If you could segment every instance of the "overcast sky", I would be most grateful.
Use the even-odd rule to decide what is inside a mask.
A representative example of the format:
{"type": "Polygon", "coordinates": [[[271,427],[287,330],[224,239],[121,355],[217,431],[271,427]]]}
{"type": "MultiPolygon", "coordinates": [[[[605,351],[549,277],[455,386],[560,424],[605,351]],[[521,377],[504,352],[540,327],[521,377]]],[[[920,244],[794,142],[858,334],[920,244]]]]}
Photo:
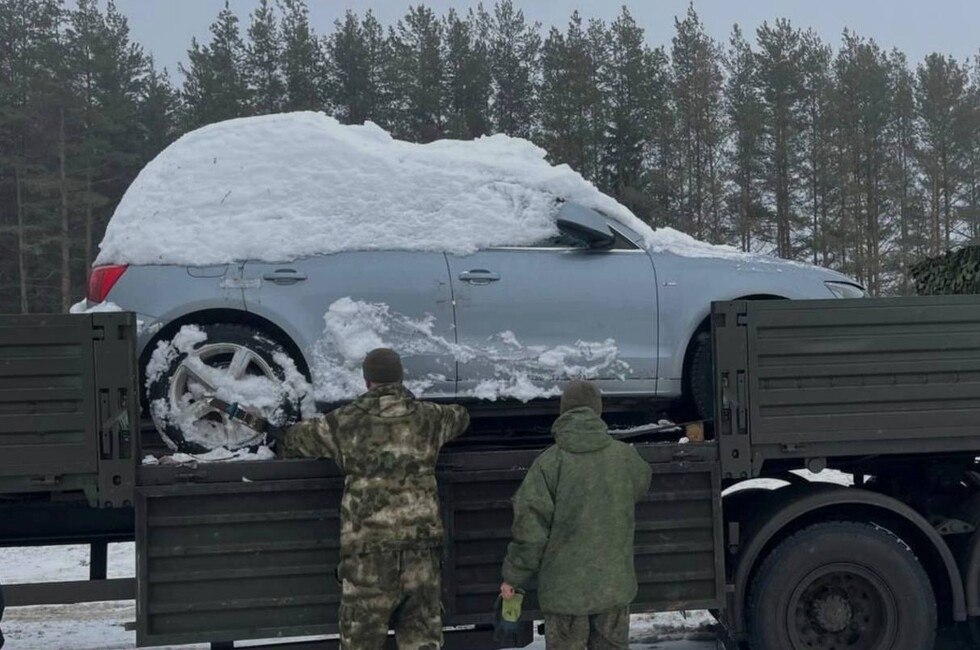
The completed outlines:
{"type": "MultiPolygon", "coordinates": [[[[980,0],[696,0],[695,5],[709,33],[718,40],[726,41],[732,25],[737,22],[749,33],[764,20],[787,16],[799,27],[812,27],[835,46],[843,29],[847,26],[862,35],[875,38],[885,49],[900,48],[914,63],[933,50],[951,54],[962,60],[977,55],[980,45],[980,0]]],[[[207,41],[209,26],[225,0],[116,0],[117,6],[129,18],[134,37],[152,53],[160,66],[165,66],[176,76],[177,63],[184,60],[192,35],[207,41]]],[[[570,14],[576,8],[587,18],[614,19],[622,3],[611,0],[514,0],[529,19],[539,21],[544,25],[565,25],[570,14]]],[[[308,0],[315,29],[321,34],[330,31],[333,22],[349,8],[359,13],[371,8],[384,24],[394,24],[414,0],[308,0]]],[[[636,0],[625,3],[646,31],[648,41],[653,45],[669,44],[673,31],[673,17],[684,14],[689,0],[636,0]]],[[[464,10],[478,3],[465,0],[428,0],[425,4],[442,14],[450,7],[464,10]]],[[[259,0],[231,0],[231,5],[244,23],[259,0]]]]}

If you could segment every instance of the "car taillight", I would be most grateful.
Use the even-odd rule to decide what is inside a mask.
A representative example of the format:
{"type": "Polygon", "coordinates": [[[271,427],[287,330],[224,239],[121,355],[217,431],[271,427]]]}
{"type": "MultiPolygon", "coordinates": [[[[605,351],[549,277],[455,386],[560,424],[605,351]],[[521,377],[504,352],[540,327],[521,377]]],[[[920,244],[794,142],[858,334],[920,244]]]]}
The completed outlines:
{"type": "Polygon", "coordinates": [[[109,265],[94,267],[89,278],[87,293],[87,299],[91,302],[100,303],[104,301],[115,284],[127,269],[127,265],[109,265]]]}

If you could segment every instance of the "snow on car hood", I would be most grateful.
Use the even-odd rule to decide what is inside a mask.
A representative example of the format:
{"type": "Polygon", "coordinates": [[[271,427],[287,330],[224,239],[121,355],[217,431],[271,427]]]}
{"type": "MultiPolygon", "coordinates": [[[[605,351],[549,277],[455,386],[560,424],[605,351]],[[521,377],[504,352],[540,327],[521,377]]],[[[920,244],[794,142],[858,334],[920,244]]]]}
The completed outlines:
{"type": "Polygon", "coordinates": [[[557,233],[555,221],[559,198],[600,211],[641,234],[649,249],[697,257],[739,257],[745,255],[732,247],[708,245],[670,228],[652,230],[618,202],[604,194],[567,165],[551,166],[544,150],[527,141],[498,134],[471,141],[440,140],[426,145],[399,141],[374,124],[347,126],[321,113],[299,112],[224,121],[190,132],[168,147],[144,168],[123,197],[108,225],[96,263],[213,265],[245,260],[280,262],[311,255],[353,250],[429,250],[465,254],[488,246],[532,244],[557,233]]]}

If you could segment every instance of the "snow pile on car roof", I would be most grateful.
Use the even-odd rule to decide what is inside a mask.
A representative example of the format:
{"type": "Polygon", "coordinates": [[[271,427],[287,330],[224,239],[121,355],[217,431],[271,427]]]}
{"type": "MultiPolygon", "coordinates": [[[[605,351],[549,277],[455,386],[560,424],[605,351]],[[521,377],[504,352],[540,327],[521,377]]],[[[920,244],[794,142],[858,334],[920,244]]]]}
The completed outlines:
{"type": "Polygon", "coordinates": [[[375,124],[346,126],[321,113],[299,112],[232,120],[211,125],[186,134],[147,165],[124,195],[109,225],[96,263],[211,265],[251,259],[271,262],[286,261],[309,255],[354,250],[430,250],[465,254],[487,246],[532,244],[557,233],[555,221],[559,198],[599,210],[640,233],[650,248],[694,256],[739,255],[735,249],[708,245],[671,229],[653,231],[612,198],[605,195],[568,166],[548,164],[545,151],[528,141],[497,134],[472,141],[443,140],[423,145],[396,140],[375,124]]]}

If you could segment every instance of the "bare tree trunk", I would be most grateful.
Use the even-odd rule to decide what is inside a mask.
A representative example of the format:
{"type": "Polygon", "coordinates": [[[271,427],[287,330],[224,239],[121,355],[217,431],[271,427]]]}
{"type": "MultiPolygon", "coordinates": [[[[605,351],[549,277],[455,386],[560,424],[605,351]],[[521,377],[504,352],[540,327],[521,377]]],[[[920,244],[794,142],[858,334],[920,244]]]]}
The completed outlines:
{"type": "Polygon", "coordinates": [[[94,228],[93,219],[94,219],[92,201],[92,180],[91,159],[86,173],[86,205],[85,228],[85,266],[86,282],[90,272],[93,256],[93,232],[94,228]]]}
{"type": "Polygon", "coordinates": [[[69,311],[71,304],[70,249],[69,216],[68,203],[67,180],[65,167],[66,151],[65,116],[64,108],[62,107],[59,114],[59,171],[61,203],[60,207],[61,223],[60,242],[61,266],[61,306],[64,313],[69,311]]]}
{"type": "Polygon", "coordinates": [[[14,171],[14,176],[16,207],[18,250],[18,266],[20,301],[20,311],[25,314],[30,312],[28,296],[28,287],[29,281],[26,260],[26,236],[24,220],[22,188],[19,168],[15,166],[14,171]]]}

